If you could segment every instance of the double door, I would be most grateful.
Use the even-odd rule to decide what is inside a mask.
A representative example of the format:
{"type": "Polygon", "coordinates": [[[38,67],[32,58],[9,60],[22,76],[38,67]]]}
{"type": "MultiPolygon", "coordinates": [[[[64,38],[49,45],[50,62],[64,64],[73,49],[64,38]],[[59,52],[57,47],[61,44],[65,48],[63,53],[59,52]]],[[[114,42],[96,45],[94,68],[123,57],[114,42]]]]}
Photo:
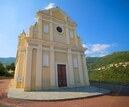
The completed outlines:
{"type": "Polygon", "coordinates": [[[66,65],[60,64],[57,65],[58,71],[58,86],[61,87],[67,87],[66,73],[66,65]]]}

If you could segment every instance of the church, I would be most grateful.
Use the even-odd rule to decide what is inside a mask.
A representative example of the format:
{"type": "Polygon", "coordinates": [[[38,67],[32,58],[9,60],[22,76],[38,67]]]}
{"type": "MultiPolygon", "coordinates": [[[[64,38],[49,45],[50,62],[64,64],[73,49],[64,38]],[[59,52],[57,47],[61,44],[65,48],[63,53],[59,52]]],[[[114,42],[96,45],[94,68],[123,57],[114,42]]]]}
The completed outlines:
{"type": "Polygon", "coordinates": [[[84,52],[87,50],[82,46],[82,42],[76,31],[77,24],[63,11],[60,8],[56,7],[57,8],[53,8],[46,10],[41,10],[37,11],[36,16],[37,20],[35,24],[30,26],[27,35],[24,31],[18,36],[19,41],[18,46],[16,60],[16,64],[14,80],[14,84],[15,88],[21,88],[25,91],[41,90],[52,89],[68,87],[73,87],[90,86],[89,82],[88,73],[85,56],[84,52]]]}

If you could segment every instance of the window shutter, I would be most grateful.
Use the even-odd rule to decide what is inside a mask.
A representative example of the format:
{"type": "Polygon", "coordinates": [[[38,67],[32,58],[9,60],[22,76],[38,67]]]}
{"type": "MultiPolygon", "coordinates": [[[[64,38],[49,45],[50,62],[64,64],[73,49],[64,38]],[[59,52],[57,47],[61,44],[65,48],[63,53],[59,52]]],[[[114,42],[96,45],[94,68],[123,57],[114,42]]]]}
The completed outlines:
{"type": "Polygon", "coordinates": [[[74,37],[73,32],[70,32],[70,38],[73,39],[74,37]]]}
{"type": "Polygon", "coordinates": [[[77,62],[77,58],[75,56],[73,59],[73,64],[74,68],[77,68],[78,67],[77,62]]]}
{"type": "Polygon", "coordinates": [[[49,65],[49,60],[48,62],[49,58],[48,60],[48,54],[43,54],[43,66],[44,66],[48,67],[49,65]]]}
{"type": "Polygon", "coordinates": [[[48,33],[48,25],[44,25],[44,32],[47,33],[48,33]]]}

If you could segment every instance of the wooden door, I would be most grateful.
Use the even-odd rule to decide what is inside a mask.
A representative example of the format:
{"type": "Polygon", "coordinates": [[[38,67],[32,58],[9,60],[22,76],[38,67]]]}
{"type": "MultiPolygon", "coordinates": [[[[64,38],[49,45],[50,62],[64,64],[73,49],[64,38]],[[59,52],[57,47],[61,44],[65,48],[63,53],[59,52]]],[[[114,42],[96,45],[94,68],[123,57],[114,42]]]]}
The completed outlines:
{"type": "Polygon", "coordinates": [[[66,74],[66,65],[60,64],[57,65],[58,71],[58,86],[61,87],[67,87],[66,74]]]}

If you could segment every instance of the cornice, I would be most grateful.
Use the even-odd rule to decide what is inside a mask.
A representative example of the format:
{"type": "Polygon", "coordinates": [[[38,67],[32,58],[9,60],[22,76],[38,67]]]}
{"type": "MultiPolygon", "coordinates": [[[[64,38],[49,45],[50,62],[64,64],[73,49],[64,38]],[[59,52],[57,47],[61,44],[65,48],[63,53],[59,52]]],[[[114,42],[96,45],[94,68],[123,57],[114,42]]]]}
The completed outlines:
{"type": "Polygon", "coordinates": [[[33,39],[29,37],[27,37],[25,38],[27,43],[29,44],[42,45],[54,46],[58,47],[69,48],[80,51],[84,51],[87,49],[81,46],[75,46],[68,44],[61,43],[59,42],[49,41],[37,39],[33,39]]]}

